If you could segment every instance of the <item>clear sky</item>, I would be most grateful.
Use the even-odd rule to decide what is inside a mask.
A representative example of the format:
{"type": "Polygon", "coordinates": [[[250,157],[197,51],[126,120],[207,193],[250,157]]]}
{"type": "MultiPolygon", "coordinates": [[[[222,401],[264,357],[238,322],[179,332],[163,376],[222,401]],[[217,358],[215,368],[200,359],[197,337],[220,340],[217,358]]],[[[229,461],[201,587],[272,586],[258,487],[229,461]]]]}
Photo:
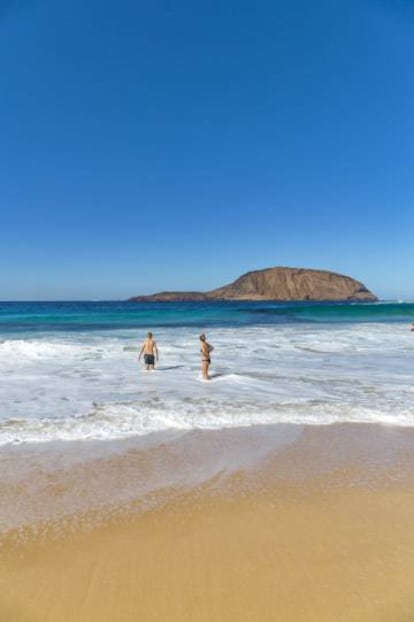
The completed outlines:
{"type": "Polygon", "coordinates": [[[208,289],[225,284],[246,271],[279,265],[326,269],[354,276],[383,298],[414,298],[414,2],[408,0],[121,0],[0,0],[0,299],[115,299],[166,289],[208,289]]]}

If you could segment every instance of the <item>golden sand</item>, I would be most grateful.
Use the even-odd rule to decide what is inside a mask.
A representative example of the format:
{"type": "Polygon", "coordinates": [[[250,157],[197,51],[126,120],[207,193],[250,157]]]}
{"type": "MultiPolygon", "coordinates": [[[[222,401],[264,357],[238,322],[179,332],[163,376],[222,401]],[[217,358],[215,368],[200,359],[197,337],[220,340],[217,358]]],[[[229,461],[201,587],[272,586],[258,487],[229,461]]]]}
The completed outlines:
{"type": "Polygon", "coordinates": [[[97,622],[116,621],[227,622],[231,621],[408,622],[414,619],[414,473],[399,449],[405,432],[379,433],[381,442],[367,452],[366,446],[355,454],[356,436],[345,427],[337,430],[315,429],[308,433],[295,445],[255,468],[253,472],[232,474],[225,489],[208,485],[178,496],[164,507],[101,526],[54,541],[35,541],[25,545],[5,544],[0,571],[0,622],[97,622]],[[386,460],[377,454],[382,446],[388,448],[386,460]],[[336,442],[343,453],[339,458],[332,449],[336,442]],[[353,461],[345,460],[347,446],[353,461]],[[319,455],[319,469],[312,471],[319,455]],[[297,476],[304,468],[307,477],[297,476]]]}

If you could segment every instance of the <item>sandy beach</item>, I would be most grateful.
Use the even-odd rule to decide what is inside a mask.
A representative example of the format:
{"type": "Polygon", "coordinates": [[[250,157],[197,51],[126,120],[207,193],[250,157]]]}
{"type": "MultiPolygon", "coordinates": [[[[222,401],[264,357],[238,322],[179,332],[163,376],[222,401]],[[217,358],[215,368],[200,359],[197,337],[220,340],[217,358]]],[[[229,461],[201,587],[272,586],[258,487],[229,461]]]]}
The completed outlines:
{"type": "MultiPolygon", "coordinates": [[[[296,429],[293,434],[274,425],[264,429],[238,429],[216,432],[194,432],[150,449],[135,448],[84,465],[82,474],[72,465],[36,491],[41,505],[61,499],[66,487],[74,486],[74,476],[83,478],[82,494],[93,498],[96,486],[108,486],[109,503],[111,486],[131,475],[131,468],[150,477],[157,463],[158,476],[175,465],[176,472],[189,475],[173,485],[159,486],[114,511],[108,507],[75,513],[63,520],[43,521],[41,529],[28,525],[9,530],[2,538],[0,574],[0,619],[4,622],[87,622],[120,620],[177,621],[279,620],[334,621],[407,621],[414,618],[412,584],[414,577],[414,460],[412,453],[414,434],[411,429],[349,424],[296,429]],[[217,460],[217,456],[228,456],[217,474],[191,479],[196,464],[217,460]],[[86,474],[97,461],[105,479],[98,482],[86,474]],[[263,454],[259,451],[263,438],[273,439],[263,454]],[[245,454],[250,442],[252,452],[245,454]]],[[[2,501],[12,507],[16,499],[2,487],[2,501]]],[[[11,453],[7,458],[9,462],[18,456],[11,453]]]]}
{"type": "Polygon", "coordinates": [[[141,2],[0,0],[0,65],[4,86],[0,104],[0,193],[3,268],[0,272],[0,622],[414,622],[414,244],[413,122],[414,0],[218,2],[141,2]]]}

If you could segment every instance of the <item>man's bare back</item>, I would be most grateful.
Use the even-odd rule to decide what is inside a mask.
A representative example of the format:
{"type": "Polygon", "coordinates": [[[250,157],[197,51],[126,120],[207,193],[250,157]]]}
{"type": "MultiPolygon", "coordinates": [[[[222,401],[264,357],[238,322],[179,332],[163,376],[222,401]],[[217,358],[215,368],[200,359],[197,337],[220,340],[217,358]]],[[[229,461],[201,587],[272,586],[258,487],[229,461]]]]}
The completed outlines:
{"type": "Polygon", "coordinates": [[[156,342],[153,338],[152,333],[149,332],[145,340],[142,345],[138,359],[139,361],[144,353],[144,359],[145,365],[147,370],[154,370],[155,366],[155,356],[157,361],[159,360],[159,355],[158,348],[156,342]]]}

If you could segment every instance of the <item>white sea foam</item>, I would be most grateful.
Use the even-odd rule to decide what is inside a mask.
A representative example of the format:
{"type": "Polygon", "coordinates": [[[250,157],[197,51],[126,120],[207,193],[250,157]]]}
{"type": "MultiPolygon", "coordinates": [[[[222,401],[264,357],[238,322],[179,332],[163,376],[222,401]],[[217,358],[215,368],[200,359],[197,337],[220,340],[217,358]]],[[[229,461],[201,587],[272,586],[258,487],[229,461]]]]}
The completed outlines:
{"type": "Polygon", "coordinates": [[[85,334],[41,335],[25,339],[6,339],[0,343],[0,444],[58,440],[115,439],[171,429],[217,429],[226,427],[287,422],[306,424],[325,424],[348,421],[375,422],[414,426],[412,371],[414,352],[414,337],[403,324],[356,324],[350,325],[292,325],[210,329],[208,337],[214,347],[211,382],[202,382],[200,375],[200,358],[197,334],[190,328],[163,328],[156,332],[161,356],[157,371],[145,373],[137,362],[136,332],[128,330],[85,334]]]}

